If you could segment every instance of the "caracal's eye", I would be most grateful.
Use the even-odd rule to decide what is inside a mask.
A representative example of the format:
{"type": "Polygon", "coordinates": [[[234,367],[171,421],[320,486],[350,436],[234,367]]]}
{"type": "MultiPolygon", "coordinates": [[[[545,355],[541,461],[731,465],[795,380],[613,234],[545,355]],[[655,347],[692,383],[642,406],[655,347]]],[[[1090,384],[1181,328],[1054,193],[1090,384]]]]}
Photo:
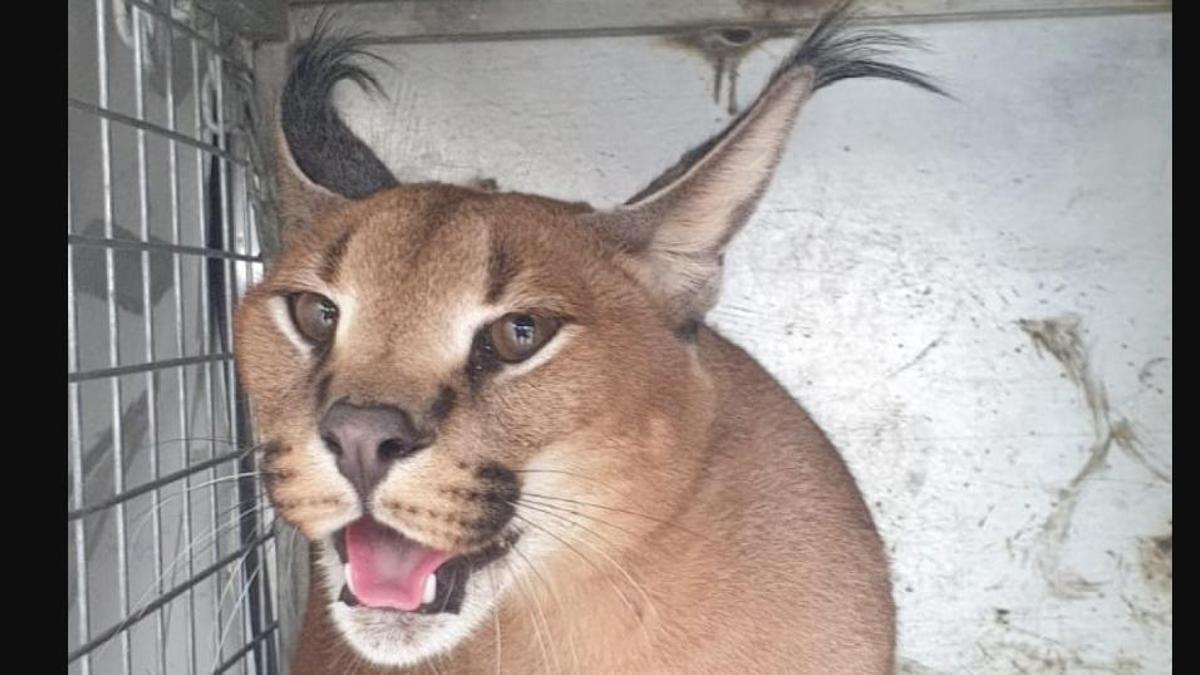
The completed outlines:
{"type": "Polygon", "coordinates": [[[512,313],[500,318],[488,327],[488,332],[498,360],[507,363],[514,363],[522,361],[533,355],[552,338],[561,325],[561,320],[552,317],[528,314],[512,313]]]}
{"type": "Polygon", "coordinates": [[[316,344],[323,344],[332,339],[336,328],[338,317],[338,308],[329,298],[315,293],[307,292],[292,294],[288,300],[292,320],[298,332],[306,339],[316,344]]]}

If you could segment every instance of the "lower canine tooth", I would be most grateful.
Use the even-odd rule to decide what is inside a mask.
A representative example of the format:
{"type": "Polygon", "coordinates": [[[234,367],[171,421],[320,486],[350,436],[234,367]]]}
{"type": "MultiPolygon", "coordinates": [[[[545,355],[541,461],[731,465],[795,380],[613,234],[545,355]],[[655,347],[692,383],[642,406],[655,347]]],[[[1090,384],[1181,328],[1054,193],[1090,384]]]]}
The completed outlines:
{"type": "Polygon", "coordinates": [[[424,587],[422,602],[426,604],[430,603],[435,599],[437,587],[436,576],[435,574],[430,574],[427,578],[424,587]]]}

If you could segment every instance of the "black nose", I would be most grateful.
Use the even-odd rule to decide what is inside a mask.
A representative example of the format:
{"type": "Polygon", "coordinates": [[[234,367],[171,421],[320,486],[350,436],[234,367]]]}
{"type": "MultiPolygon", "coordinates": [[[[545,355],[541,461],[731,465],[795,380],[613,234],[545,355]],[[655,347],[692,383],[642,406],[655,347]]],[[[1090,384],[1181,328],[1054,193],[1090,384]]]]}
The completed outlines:
{"type": "Polygon", "coordinates": [[[337,402],[324,414],[319,427],[320,435],[329,448],[337,457],[338,468],[356,487],[362,497],[367,498],[376,485],[382,480],[393,462],[410,455],[430,445],[433,439],[432,434],[419,432],[406,411],[390,406],[359,406],[344,402],[337,402]]]}

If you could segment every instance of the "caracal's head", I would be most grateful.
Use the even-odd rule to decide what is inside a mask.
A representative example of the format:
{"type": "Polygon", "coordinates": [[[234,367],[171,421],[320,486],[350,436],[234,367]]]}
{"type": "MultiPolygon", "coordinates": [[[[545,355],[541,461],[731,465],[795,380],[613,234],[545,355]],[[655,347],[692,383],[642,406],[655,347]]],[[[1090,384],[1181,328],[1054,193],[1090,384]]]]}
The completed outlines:
{"type": "MultiPolygon", "coordinates": [[[[452,648],[469,635],[522,580],[587,568],[589,559],[615,558],[648,537],[688,501],[714,411],[711,380],[696,352],[696,328],[717,297],[722,249],[748,218],[778,161],[796,112],[814,89],[839,78],[878,73],[838,71],[850,57],[840,14],[822,24],[773,77],[761,96],[731,127],[693,152],[624,206],[605,212],[545,198],[434,184],[401,185],[335,115],[328,92],[338,79],[372,80],[349,60],[359,46],[353,39],[329,39],[324,28],[297,49],[282,99],[276,137],[285,246],[262,282],[247,294],[238,311],[236,355],[262,444],[262,468],[275,511],[319,546],[323,584],[336,626],[361,656],[379,663],[407,665],[452,648]]],[[[898,69],[884,76],[922,81],[898,69]]]]}

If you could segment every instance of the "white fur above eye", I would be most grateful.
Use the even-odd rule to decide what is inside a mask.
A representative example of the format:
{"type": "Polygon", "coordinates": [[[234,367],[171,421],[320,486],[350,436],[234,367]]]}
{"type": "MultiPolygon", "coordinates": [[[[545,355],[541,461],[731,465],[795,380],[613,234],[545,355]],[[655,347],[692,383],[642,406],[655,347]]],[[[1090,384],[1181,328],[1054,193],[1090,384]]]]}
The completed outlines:
{"type": "Polygon", "coordinates": [[[441,357],[445,363],[460,364],[469,358],[476,334],[481,326],[485,326],[505,315],[506,310],[499,307],[472,303],[464,300],[448,313],[452,318],[449,331],[449,339],[445,341],[446,351],[441,357]]]}

